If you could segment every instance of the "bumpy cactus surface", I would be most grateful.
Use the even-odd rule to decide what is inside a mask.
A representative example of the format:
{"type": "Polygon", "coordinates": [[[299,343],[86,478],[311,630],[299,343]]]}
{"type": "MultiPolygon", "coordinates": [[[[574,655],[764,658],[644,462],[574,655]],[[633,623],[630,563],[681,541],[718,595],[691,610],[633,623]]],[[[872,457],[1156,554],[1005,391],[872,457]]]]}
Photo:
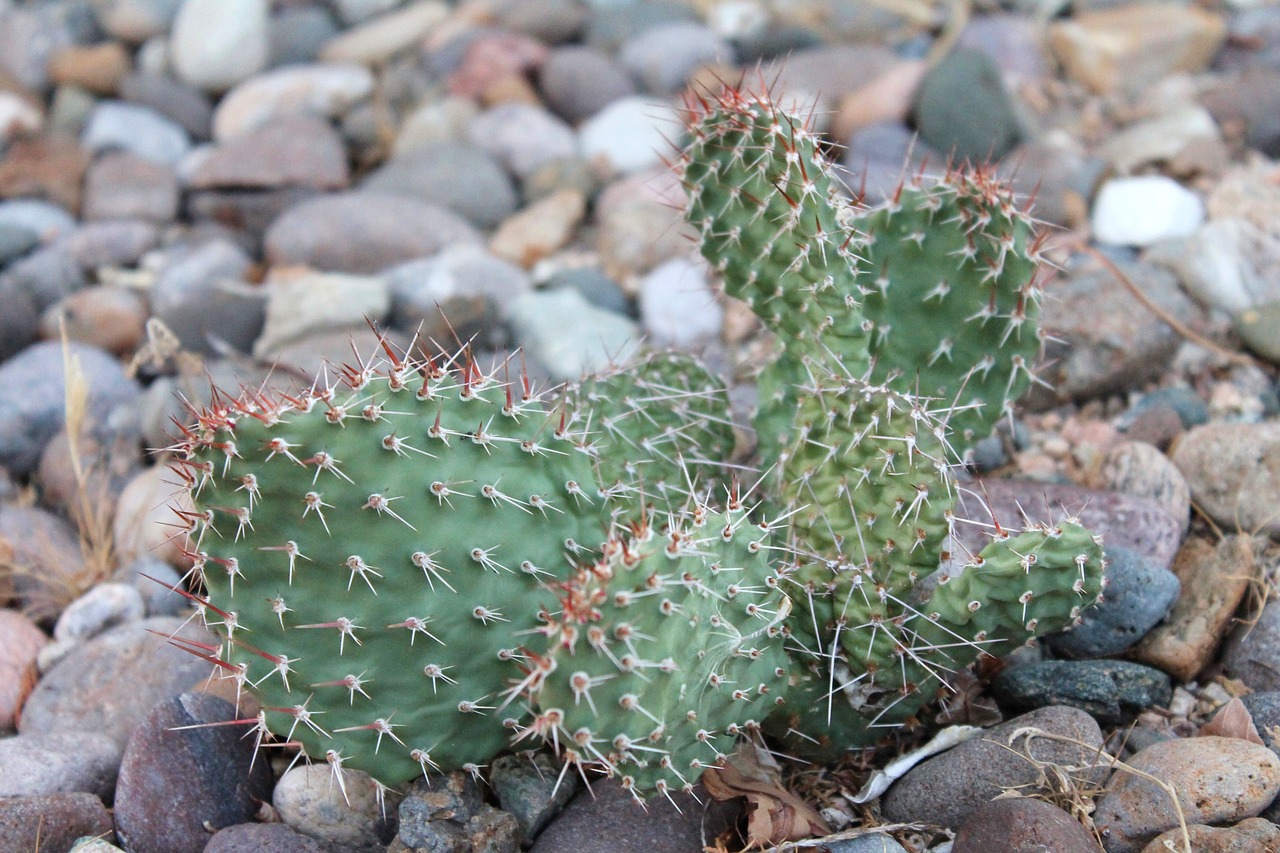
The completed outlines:
{"type": "Polygon", "coordinates": [[[395,784],[434,766],[453,768],[484,763],[508,743],[511,713],[499,709],[524,635],[538,628],[538,593],[546,583],[567,580],[577,555],[600,544],[610,520],[580,435],[561,430],[562,412],[550,411],[519,383],[505,383],[466,364],[456,369],[396,361],[348,369],[334,385],[270,400],[250,394],[206,410],[188,436],[177,468],[188,478],[197,510],[186,517],[192,534],[191,555],[207,589],[206,616],[224,638],[224,665],[262,700],[266,728],[317,758],[368,771],[385,784],[395,784]]]}

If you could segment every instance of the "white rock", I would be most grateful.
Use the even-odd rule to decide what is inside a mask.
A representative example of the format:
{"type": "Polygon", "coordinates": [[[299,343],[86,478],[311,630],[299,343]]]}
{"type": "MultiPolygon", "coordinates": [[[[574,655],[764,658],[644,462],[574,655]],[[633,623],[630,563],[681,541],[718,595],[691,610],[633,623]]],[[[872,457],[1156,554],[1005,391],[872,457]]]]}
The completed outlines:
{"type": "Polygon", "coordinates": [[[255,356],[268,358],[279,349],[314,333],[351,326],[366,316],[380,321],[390,310],[391,300],[389,283],[382,277],[319,272],[303,268],[275,272],[266,283],[269,292],[264,327],[254,347],[255,356]]]}
{"type": "Polygon", "coordinates": [[[717,301],[707,278],[705,265],[686,258],[675,258],[658,266],[644,277],[639,303],[642,321],[649,335],[655,343],[677,346],[686,346],[718,336],[723,322],[723,309],[717,301]]]}
{"type": "Polygon", "coordinates": [[[260,72],[267,64],[269,11],[266,0],[185,0],[174,22],[170,44],[170,57],[175,70],[181,79],[198,88],[214,92],[222,92],[260,72]]]}
{"type": "Polygon", "coordinates": [[[592,305],[576,289],[564,288],[528,293],[518,298],[509,306],[508,319],[522,348],[557,381],[575,380],[587,372],[600,369],[610,364],[624,361],[635,351],[640,339],[639,328],[630,319],[592,305]]]}
{"type": "Polygon", "coordinates": [[[43,117],[39,110],[27,101],[10,92],[0,90],[0,142],[6,142],[18,135],[38,131],[43,123],[43,117]]]}
{"type": "Polygon", "coordinates": [[[1224,218],[1211,220],[1189,237],[1161,242],[1151,247],[1144,258],[1173,270],[1186,290],[1204,305],[1231,315],[1280,299],[1280,240],[1245,219],[1224,218]]]}
{"type": "Polygon", "coordinates": [[[139,590],[131,585],[120,583],[103,583],[94,587],[67,606],[56,622],[54,633],[55,640],[77,642],[89,639],[110,628],[129,622],[141,620],[145,615],[145,603],[139,590]]]}
{"type": "Polygon", "coordinates": [[[608,171],[619,173],[633,173],[661,163],[663,157],[670,154],[681,133],[681,122],[676,112],[670,104],[644,97],[632,96],[614,101],[584,123],[579,129],[579,148],[584,159],[598,164],[608,171]]]}
{"type": "Polygon", "coordinates": [[[101,101],[89,114],[81,139],[81,146],[95,152],[118,149],[126,150],[146,159],[173,168],[177,166],[190,150],[191,139],[182,127],[149,107],[120,101],[101,101]]]}
{"type": "Polygon", "coordinates": [[[1164,239],[1189,235],[1200,227],[1205,217],[1204,205],[1198,196],[1168,177],[1157,175],[1112,179],[1104,184],[1094,202],[1092,222],[1094,236],[1100,243],[1143,247],[1164,239]]]}
{"type": "Polygon", "coordinates": [[[216,109],[213,122],[214,140],[221,142],[258,128],[283,114],[305,114],[327,119],[339,117],[355,104],[367,98],[373,90],[374,80],[369,68],[356,64],[304,64],[275,69],[245,81],[226,94],[216,109]]]}

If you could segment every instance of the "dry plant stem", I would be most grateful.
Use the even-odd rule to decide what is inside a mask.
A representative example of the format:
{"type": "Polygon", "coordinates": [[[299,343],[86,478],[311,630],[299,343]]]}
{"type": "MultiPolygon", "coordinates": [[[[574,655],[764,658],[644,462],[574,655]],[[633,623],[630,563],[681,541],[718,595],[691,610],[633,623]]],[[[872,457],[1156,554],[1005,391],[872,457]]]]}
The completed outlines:
{"type": "Polygon", "coordinates": [[[1126,290],[1150,312],[1184,338],[1212,352],[1232,364],[1254,367],[1258,366],[1255,360],[1244,353],[1228,349],[1192,329],[1155,303],[1133,283],[1131,279],[1112,261],[1096,249],[1084,244],[1079,244],[1078,248],[1095,259],[1124,286],[1126,290]]]}
{"type": "MultiPolygon", "coordinates": [[[[1174,786],[1146,772],[1133,767],[1094,746],[1077,739],[1051,733],[1036,727],[1022,727],[1011,733],[1007,740],[1006,748],[1016,740],[1024,736],[1028,738],[1038,737],[1095,750],[1095,756],[1098,761],[1114,770],[1130,773],[1150,782],[1162,789],[1169,797],[1173,804],[1184,846],[1178,853],[1194,853],[1191,846],[1188,827],[1183,809],[1174,786]]],[[[1062,769],[1067,772],[1080,772],[1099,765],[1070,766],[1062,769]]],[[[1042,768],[1052,762],[1040,762],[1029,756],[1023,756],[1033,763],[1042,768]]]]}

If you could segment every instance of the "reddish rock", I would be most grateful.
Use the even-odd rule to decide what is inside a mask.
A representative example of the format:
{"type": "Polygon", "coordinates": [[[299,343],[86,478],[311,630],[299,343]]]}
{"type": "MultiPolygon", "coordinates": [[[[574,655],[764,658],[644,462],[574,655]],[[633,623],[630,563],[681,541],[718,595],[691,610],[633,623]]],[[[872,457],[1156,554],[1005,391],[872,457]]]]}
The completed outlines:
{"type": "Polygon", "coordinates": [[[468,47],[459,68],[449,75],[446,82],[451,94],[479,98],[498,81],[513,75],[536,71],[546,60],[550,50],[539,41],[528,36],[516,33],[503,32],[476,38],[468,47]]]}
{"type": "MultiPolygon", "coordinates": [[[[1280,827],[1263,818],[1249,818],[1234,826],[1222,827],[1213,827],[1202,824],[1192,824],[1187,827],[1187,834],[1191,843],[1190,849],[1200,853],[1274,853],[1280,849],[1280,827]]],[[[1170,830],[1158,836],[1143,849],[1142,853],[1165,853],[1172,849],[1182,849],[1185,843],[1181,828],[1170,830]]]]}
{"type": "Polygon", "coordinates": [[[82,179],[91,159],[90,153],[80,148],[75,139],[60,135],[52,135],[13,140],[0,163],[0,198],[20,197],[47,199],[74,212],[80,208],[82,179]]]}
{"type": "Polygon", "coordinates": [[[27,617],[15,611],[5,609],[0,611],[0,731],[14,730],[24,701],[38,680],[36,661],[39,651],[49,642],[49,638],[27,617]]]}
{"type": "Polygon", "coordinates": [[[113,286],[97,286],[78,291],[66,297],[47,311],[41,320],[41,335],[47,339],[59,339],[64,328],[69,339],[93,345],[119,356],[132,353],[144,338],[147,309],[144,299],[135,290],[113,286]]]}
{"type": "Polygon", "coordinates": [[[262,803],[271,801],[271,775],[268,761],[254,761],[256,745],[252,737],[245,738],[246,727],[217,724],[237,719],[235,707],[222,699],[197,693],[185,693],[156,705],[129,737],[116,786],[114,813],[117,834],[133,853],[202,853],[215,830],[251,821],[262,803]]]}
{"type": "Polygon", "coordinates": [[[78,838],[85,836],[99,837],[109,841],[114,839],[111,816],[97,796],[87,793],[63,793],[38,796],[0,798],[0,850],[22,853],[66,853],[78,838]]]}
{"type": "Polygon", "coordinates": [[[187,181],[189,187],[195,189],[229,188],[274,189],[291,186],[321,189],[339,189],[348,186],[349,178],[346,154],[341,138],[328,123],[309,116],[285,116],[257,129],[219,145],[200,161],[187,181]]]}
{"type": "Polygon", "coordinates": [[[1022,797],[993,800],[978,807],[957,831],[951,853],[1042,853],[1047,850],[1056,853],[1101,853],[1102,848],[1088,830],[1065,812],[1045,801],[1022,797]]]}

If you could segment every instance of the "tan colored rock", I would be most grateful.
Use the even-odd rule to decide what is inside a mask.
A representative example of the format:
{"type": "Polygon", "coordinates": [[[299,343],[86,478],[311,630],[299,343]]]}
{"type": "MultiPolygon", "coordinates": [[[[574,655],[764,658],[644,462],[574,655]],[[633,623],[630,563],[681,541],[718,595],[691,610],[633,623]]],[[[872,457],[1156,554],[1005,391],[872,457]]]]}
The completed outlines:
{"type": "Polygon", "coordinates": [[[1275,512],[1280,503],[1280,422],[1247,423],[1217,422],[1196,427],[1181,437],[1170,453],[1171,460],[1182,471],[1196,505],[1223,528],[1280,535],[1280,516],[1275,512]]]}
{"type": "Polygon", "coordinates": [[[93,345],[119,356],[131,354],[140,344],[145,333],[147,309],[144,299],[137,291],[117,286],[104,285],[82,289],[68,296],[47,310],[41,320],[41,335],[46,339],[57,340],[64,328],[69,339],[93,345]]]}
{"type": "Polygon", "coordinates": [[[50,57],[48,70],[53,83],[76,85],[95,93],[105,95],[114,94],[131,68],[131,61],[128,53],[120,42],[110,41],[91,46],[73,45],[60,49],[50,57]]]}
{"type": "MultiPolygon", "coordinates": [[[[1262,818],[1249,818],[1232,827],[1212,827],[1201,824],[1194,824],[1187,827],[1191,848],[1198,853],[1274,853],[1280,849],[1280,827],[1262,818]]],[[[1170,850],[1184,849],[1185,842],[1180,828],[1170,830],[1160,835],[1144,848],[1142,853],[1166,853],[1170,850]]]]}
{"type": "Polygon", "coordinates": [[[0,610],[0,732],[13,730],[23,703],[38,680],[36,661],[40,649],[48,643],[50,639],[27,617],[13,610],[0,610]]]}
{"type": "Polygon", "coordinates": [[[1255,572],[1248,539],[1233,535],[1215,546],[1202,538],[1185,541],[1171,568],[1181,583],[1180,597],[1165,620],[1145,636],[1131,653],[1135,659],[1169,673],[1178,681],[1190,681],[1214,660],[1216,651],[1249,587],[1255,572]]]}
{"type": "Polygon", "coordinates": [[[1145,3],[1115,8],[1087,11],[1053,25],[1049,32],[1049,47],[1070,76],[1099,94],[1122,89],[1134,90],[1150,85],[1175,72],[1197,72],[1206,69],[1226,38],[1226,24],[1222,17],[1194,6],[1171,3],[1145,3]]]}
{"type": "Polygon", "coordinates": [[[122,562],[144,556],[152,556],[178,567],[186,567],[182,555],[183,541],[179,527],[174,526],[179,520],[172,509],[190,509],[191,505],[177,474],[162,464],[144,469],[131,479],[118,498],[113,528],[113,534],[116,550],[122,562]]]}
{"type": "MultiPolygon", "coordinates": [[[[1175,791],[1186,823],[1221,824],[1256,816],[1280,793],[1280,759],[1266,747],[1236,738],[1210,736],[1162,741],[1142,749],[1127,762],[1130,767],[1164,783],[1175,791]]],[[[1092,816],[1108,853],[1138,853],[1156,836],[1179,825],[1179,814],[1168,791],[1155,781],[1132,772],[1117,771],[1112,777],[1092,816]]]]}
{"type": "Polygon", "coordinates": [[[448,17],[449,7],[438,0],[424,0],[402,9],[380,16],[340,34],[329,41],[321,48],[318,59],[323,62],[350,62],[368,65],[380,63],[420,42],[434,28],[448,17]]]}
{"type": "Polygon", "coordinates": [[[844,96],[832,121],[830,135],[834,141],[844,144],[857,129],[883,122],[902,122],[908,117],[916,91],[928,67],[924,60],[904,60],[883,72],[858,89],[844,96]]]}
{"type": "Polygon", "coordinates": [[[586,201],[582,193],[573,189],[564,189],[544,198],[502,222],[490,241],[490,251],[495,255],[527,268],[561,248],[572,238],[574,231],[585,215],[586,201]]]}

